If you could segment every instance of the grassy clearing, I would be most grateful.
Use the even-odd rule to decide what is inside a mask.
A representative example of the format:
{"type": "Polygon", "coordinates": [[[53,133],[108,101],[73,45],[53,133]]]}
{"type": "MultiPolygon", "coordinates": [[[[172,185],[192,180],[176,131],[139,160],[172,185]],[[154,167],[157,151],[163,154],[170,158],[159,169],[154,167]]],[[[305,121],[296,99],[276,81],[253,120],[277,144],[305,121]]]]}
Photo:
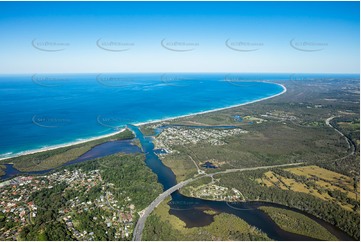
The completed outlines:
{"type": "Polygon", "coordinates": [[[194,164],[192,160],[185,154],[187,153],[184,153],[180,154],[176,154],[174,155],[172,154],[164,156],[161,157],[162,162],[172,170],[176,176],[176,178],[178,182],[189,179],[190,178],[197,174],[198,174],[197,169],[194,164]]]}
{"type": "Polygon", "coordinates": [[[313,220],[306,216],[302,214],[292,211],[278,208],[270,207],[260,207],[260,209],[267,213],[275,222],[276,224],[284,230],[294,233],[303,235],[314,238],[320,240],[333,241],[338,239],[334,236],[322,226],[313,220]]]}
{"type": "Polygon", "coordinates": [[[322,187],[332,190],[339,190],[343,192],[347,192],[347,196],[352,199],[359,200],[359,196],[356,195],[360,193],[360,188],[358,182],[355,182],[355,179],[348,176],[343,175],[317,166],[303,166],[305,167],[292,168],[284,169],[300,176],[304,176],[308,178],[315,178],[317,179],[316,183],[322,187]]]}
{"type": "Polygon", "coordinates": [[[280,179],[279,178],[278,176],[271,171],[267,171],[264,175],[265,175],[265,180],[269,181],[272,184],[270,185],[274,185],[282,189],[287,190],[288,188],[284,182],[280,179]]]}
{"type": "Polygon", "coordinates": [[[316,166],[305,166],[301,167],[296,167],[283,169],[283,170],[292,174],[285,173],[278,170],[265,172],[261,178],[257,179],[257,182],[268,187],[276,187],[283,190],[289,190],[309,194],[326,201],[334,202],[343,208],[349,211],[353,211],[356,203],[359,202],[359,186],[357,181],[347,176],[316,166]]]}
{"type": "MultiPolygon", "coordinates": [[[[254,171],[249,171],[221,174],[214,176],[215,179],[219,179],[219,185],[230,188],[235,188],[242,192],[243,196],[250,201],[266,201],[280,204],[301,210],[320,218],[346,232],[355,239],[359,241],[360,223],[359,204],[357,201],[349,199],[348,201],[353,207],[352,211],[344,208],[334,201],[327,201],[319,198],[310,193],[298,192],[291,190],[283,190],[273,185],[268,187],[259,183],[261,179],[267,171],[263,170],[252,170],[254,171]]],[[[288,178],[308,185],[312,188],[314,182],[303,177],[298,176],[279,168],[271,171],[288,178]]],[[[335,197],[333,197],[339,201],[345,202],[344,196],[335,197]]]]}

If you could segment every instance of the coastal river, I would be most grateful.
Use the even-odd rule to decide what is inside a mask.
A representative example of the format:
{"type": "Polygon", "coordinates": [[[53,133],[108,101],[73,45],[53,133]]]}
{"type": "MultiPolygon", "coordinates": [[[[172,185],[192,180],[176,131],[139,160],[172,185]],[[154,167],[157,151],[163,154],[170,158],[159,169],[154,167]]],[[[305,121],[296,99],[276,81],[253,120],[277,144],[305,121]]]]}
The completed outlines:
{"type": "MultiPolygon", "coordinates": [[[[268,237],[274,240],[314,240],[316,239],[288,232],[283,230],[265,213],[258,208],[261,206],[269,206],[291,210],[301,213],[312,219],[324,227],[336,237],[341,240],[353,240],[350,236],[334,226],[314,216],[299,210],[273,203],[252,201],[234,203],[236,202],[212,201],[189,197],[182,195],[177,191],[171,194],[171,201],[168,203],[170,207],[170,214],[174,215],[183,220],[188,228],[195,227],[206,226],[213,222],[214,215],[207,214],[203,211],[212,210],[218,213],[228,213],[238,216],[249,224],[261,230],[268,235],[268,237]]],[[[110,141],[96,146],[76,159],[63,165],[65,166],[121,152],[126,153],[133,153],[144,152],[146,165],[158,176],[158,180],[163,186],[164,191],[172,187],[177,184],[175,176],[171,169],[164,165],[157,155],[159,151],[154,149],[153,136],[144,136],[140,131],[138,127],[133,125],[127,125],[133,131],[140,142],[142,150],[137,146],[133,144],[131,140],[110,141]]],[[[23,173],[15,169],[12,164],[6,164],[6,174],[0,178],[2,180],[7,179],[20,174],[43,174],[52,170],[23,173]]],[[[163,126],[155,131],[157,135],[167,126],[163,126]]],[[[224,129],[236,128],[234,126],[225,126],[224,129]]],[[[207,126],[203,128],[211,128],[207,126]]]]}
{"type": "MultiPolygon", "coordinates": [[[[324,227],[336,237],[341,240],[353,240],[350,236],[334,226],[314,216],[299,210],[287,207],[282,205],[266,202],[251,201],[247,202],[232,203],[221,201],[212,201],[189,197],[182,195],[177,191],[171,194],[172,199],[168,204],[170,207],[170,214],[174,215],[184,221],[189,228],[194,227],[204,226],[213,222],[213,215],[203,212],[207,210],[213,210],[219,213],[227,213],[235,215],[246,221],[249,224],[256,227],[266,233],[268,237],[274,240],[316,240],[313,238],[288,232],[283,230],[265,213],[258,208],[261,206],[269,206],[291,210],[303,214],[312,219],[324,227]]],[[[155,152],[152,136],[144,136],[140,131],[138,127],[131,125],[127,125],[135,134],[141,144],[146,157],[145,161],[148,167],[158,176],[158,180],[163,186],[164,191],[172,187],[177,184],[175,176],[171,169],[164,165],[155,152]]],[[[164,126],[155,131],[157,135],[163,130],[164,126]]],[[[231,128],[235,128],[235,126],[226,126],[225,129],[231,128]]],[[[211,128],[207,126],[203,128],[211,128]]]]}

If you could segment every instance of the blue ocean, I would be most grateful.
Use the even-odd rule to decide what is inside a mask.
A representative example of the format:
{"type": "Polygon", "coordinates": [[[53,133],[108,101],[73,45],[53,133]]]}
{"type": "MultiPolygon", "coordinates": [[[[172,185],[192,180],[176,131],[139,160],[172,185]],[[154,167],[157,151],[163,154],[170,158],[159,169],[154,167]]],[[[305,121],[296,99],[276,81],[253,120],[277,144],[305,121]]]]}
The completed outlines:
{"type": "Polygon", "coordinates": [[[217,74],[79,74],[56,75],[34,74],[36,75],[0,75],[0,109],[2,113],[0,120],[0,158],[7,157],[23,152],[68,143],[112,133],[130,123],[134,124],[163,119],[218,109],[253,101],[275,95],[283,91],[283,87],[272,82],[291,79],[289,74],[271,74],[265,75],[249,74],[233,75],[217,74]]]}

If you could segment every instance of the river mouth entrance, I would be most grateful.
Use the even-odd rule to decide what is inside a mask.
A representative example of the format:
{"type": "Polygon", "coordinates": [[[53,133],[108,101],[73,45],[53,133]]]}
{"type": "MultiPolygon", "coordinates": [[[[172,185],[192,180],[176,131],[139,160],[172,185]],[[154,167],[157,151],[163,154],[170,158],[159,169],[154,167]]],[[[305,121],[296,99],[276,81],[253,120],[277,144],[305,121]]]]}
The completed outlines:
{"type": "MultiPolygon", "coordinates": [[[[336,227],[314,216],[300,210],[274,203],[253,201],[233,203],[222,201],[213,201],[184,196],[177,191],[171,194],[171,201],[167,203],[170,207],[169,213],[176,216],[185,222],[187,228],[196,227],[200,227],[212,224],[214,215],[207,214],[203,211],[212,210],[218,213],[227,213],[235,215],[246,221],[249,225],[253,226],[263,231],[270,238],[274,240],[287,241],[304,241],[317,240],[314,238],[310,237],[288,232],[280,228],[266,213],[259,209],[260,206],[268,206],[286,209],[298,212],[312,219],[324,227],[331,233],[340,240],[346,240],[350,241],[354,239],[347,234],[336,227]]],[[[153,136],[144,136],[137,126],[131,125],[127,126],[134,132],[140,143],[146,156],[145,162],[150,169],[158,176],[158,180],[163,186],[163,190],[165,191],[177,184],[175,176],[171,169],[163,164],[157,155],[153,142],[153,136]]],[[[163,127],[156,129],[156,135],[163,131],[163,127]]],[[[233,127],[225,127],[228,128],[235,128],[233,127]]]]}
{"type": "MultiPolygon", "coordinates": [[[[214,215],[205,213],[206,210],[212,210],[217,213],[228,213],[239,217],[245,221],[250,225],[262,230],[270,239],[284,241],[304,241],[317,240],[310,237],[292,233],[283,230],[265,213],[258,208],[261,206],[267,206],[286,209],[298,212],[312,219],[318,223],[340,240],[352,241],[354,239],[347,234],[336,227],[314,216],[300,210],[274,203],[254,201],[240,202],[213,201],[185,196],[176,191],[171,194],[171,200],[168,204],[170,207],[169,213],[176,216],[185,222],[187,228],[207,226],[213,222],[214,215]]],[[[157,155],[159,151],[154,149],[153,136],[144,136],[137,126],[132,125],[128,125],[128,128],[133,131],[136,137],[139,140],[145,155],[145,163],[158,177],[158,182],[163,185],[163,191],[167,190],[177,184],[175,175],[170,168],[164,165],[157,155]]],[[[118,140],[106,142],[96,146],[76,159],[63,165],[63,167],[121,152],[124,153],[139,153],[143,151],[138,147],[134,145],[131,140],[118,140]]],[[[48,173],[54,169],[31,172],[21,172],[15,169],[12,164],[5,164],[6,168],[6,175],[1,177],[1,180],[10,178],[14,176],[23,174],[28,175],[38,175],[48,173]]],[[[157,131],[158,134],[163,130],[161,129],[157,131]]],[[[228,129],[234,127],[224,127],[228,129]]]]}

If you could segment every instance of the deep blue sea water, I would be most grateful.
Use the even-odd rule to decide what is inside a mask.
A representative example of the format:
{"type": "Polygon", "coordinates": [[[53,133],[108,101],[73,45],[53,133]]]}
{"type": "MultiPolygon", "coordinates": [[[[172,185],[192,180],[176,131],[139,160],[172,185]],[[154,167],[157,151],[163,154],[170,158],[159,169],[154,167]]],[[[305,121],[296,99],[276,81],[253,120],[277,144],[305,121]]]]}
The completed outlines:
{"type": "Polygon", "coordinates": [[[235,75],[213,74],[184,74],[180,75],[170,74],[91,74],[43,75],[0,75],[0,82],[0,158],[9,156],[17,153],[80,140],[107,134],[114,132],[128,123],[137,123],[173,117],[241,104],[274,95],[283,91],[282,87],[275,84],[263,82],[255,82],[251,80],[266,80],[273,81],[290,79],[293,75],[285,74],[269,74],[265,75],[249,74],[235,75]]]}

